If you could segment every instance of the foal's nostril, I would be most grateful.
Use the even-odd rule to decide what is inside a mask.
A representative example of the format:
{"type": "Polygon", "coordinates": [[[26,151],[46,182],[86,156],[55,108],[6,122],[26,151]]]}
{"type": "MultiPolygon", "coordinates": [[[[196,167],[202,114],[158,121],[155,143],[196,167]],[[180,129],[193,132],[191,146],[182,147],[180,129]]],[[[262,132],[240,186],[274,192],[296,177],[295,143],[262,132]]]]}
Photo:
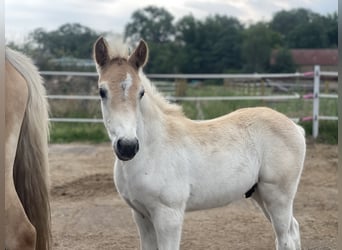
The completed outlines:
{"type": "Polygon", "coordinates": [[[118,139],[115,150],[118,157],[122,160],[129,160],[133,158],[138,151],[139,149],[139,143],[137,139],[132,140],[118,139]]]}
{"type": "Polygon", "coordinates": [[[117,148],[120,152],[124,146],[123,140],[121,139],[120,138],[117,142],[117,148]]]}

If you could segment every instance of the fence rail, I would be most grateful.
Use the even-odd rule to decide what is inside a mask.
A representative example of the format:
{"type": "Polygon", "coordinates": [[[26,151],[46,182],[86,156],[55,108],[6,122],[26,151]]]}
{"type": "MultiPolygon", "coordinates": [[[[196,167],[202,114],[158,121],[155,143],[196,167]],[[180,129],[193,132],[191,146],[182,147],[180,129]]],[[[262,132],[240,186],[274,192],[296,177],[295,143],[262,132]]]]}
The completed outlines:
{"type": "MultiPolygon", "coordinates": [[[[298,94],[293,94],[295,95],[283,95],[261,96],[210,96],[188,97],[166,96],[166,99],[170,101],[218,101],[239,100],[282,100],[299,99],[302,97],[298,94]]],[[[96,96],[78,95],[47,95],[48,100],[49,99],[53,99],[76,100],[100,100],[100,97],[96,96]]]]}
{"type": "MultiPolygon", "coordinates": [[[[313,126],[313,137],[316,138],[318,136],[319,120],[330,120],[334,121],[338,120],[338,117],[330,116],[325,116],[319,115],[319,102],[320,98],[338,98],[338,94],[322,94],[319,92],[320,88],[321,77],[330,77],[334,78],[338,77],[338,72],[331,72],[321,71],[319,66],[316,65],[313,72],[280,74],[261,74],[257,73],[251,74],[147,74],[147,77],[154,79],[241,79],[245,80],[250,79],[258,80],[269,79],[281,79],[296,78],[313,79],[313,92],[302,96],[298,94],[288,95],[256,96],[214,96],[188,97],[168,95],[166,98],[171,101],[191,101],[195,102],[204,101],[253,100],[291,100],[303,98],[306,99],[313,99],[313,107],[312,116],[299,118],[290,118],[296,122],[312,120],[313,126]]],[[[92,77],[96,77],[99,75],[95,72],[73,72],[63,71],[59,72],[51,71],[43,71],[39,73],[43,76],[71,76],[92,77]]],[[[100,100],[99,96],[79,95],[48,95],[47,99],[72,100],[100,100]]],[[[55,122],[72,122],[95,123],[101,123],[103,119],[85,118],[50,118],[50,121],[55,122]]]]}

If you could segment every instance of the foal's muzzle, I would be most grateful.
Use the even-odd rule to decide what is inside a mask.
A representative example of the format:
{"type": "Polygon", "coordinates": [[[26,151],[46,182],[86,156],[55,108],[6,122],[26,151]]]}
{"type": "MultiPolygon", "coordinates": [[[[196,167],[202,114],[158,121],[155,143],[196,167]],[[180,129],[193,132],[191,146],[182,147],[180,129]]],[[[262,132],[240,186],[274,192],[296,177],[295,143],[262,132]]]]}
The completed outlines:
{"type": "Polygon", "coordinates": [[[118,139],[115,145],[114,144],[114,149],[117,156],[120,160],[125,161],[131,160],[136,154],[139,150],[139,141],[136,139],[131,140],[123,139],[118,139]]]}

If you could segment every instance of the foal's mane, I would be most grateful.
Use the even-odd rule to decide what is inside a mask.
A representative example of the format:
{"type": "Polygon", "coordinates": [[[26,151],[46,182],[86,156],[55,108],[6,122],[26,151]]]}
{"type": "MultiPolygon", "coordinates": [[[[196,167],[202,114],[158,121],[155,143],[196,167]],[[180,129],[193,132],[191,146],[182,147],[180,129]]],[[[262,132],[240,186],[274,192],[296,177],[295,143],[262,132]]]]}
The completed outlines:
{"type": "MultiPolygon", "coordinates": [[[[171,103],[160,93],[143,72],[142,68],[140,68],[138,73],[142,84],[144,87],[145,91],[153,101],[159,108],[164,114],[175,116],[184,116],[183,112],[182,107],[176,104],[171,103]]],[[[109,43],[109,50],[110,60],[116,59],[120,59],[128,60],[130,54],[130,50],[128,46],[119,40],[114,40],[109,43]]]]}
{"type": "Polygon", "coordinates": [[[154,102],[164,114],[173,116],[182,117],[184,116],[184,114],[181,106],[179,105],[170,103],[156,88],[141,70],[139,72],[139,76],[145,89],[146,92],[151,94],[150,95],[150,96],[154,102]]]}

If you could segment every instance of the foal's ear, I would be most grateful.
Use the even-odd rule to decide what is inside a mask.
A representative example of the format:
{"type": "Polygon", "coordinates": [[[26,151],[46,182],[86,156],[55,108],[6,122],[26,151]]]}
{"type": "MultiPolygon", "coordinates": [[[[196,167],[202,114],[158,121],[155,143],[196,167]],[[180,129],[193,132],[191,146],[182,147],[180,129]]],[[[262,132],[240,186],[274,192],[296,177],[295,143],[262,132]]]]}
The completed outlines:
{"type": "Polygon", "coordinates": [[[105,39],[101,36],[95,43],[93,49],[93,55],[97,65],[100,67],[102,67],[107,64],[110,60],[110,59],[108,51],[108,45],[105,39]]]}
{"type": "Polygon", "coordinates": [[[148,57],[148,47],[145,41],[141,39],[138,46],[133,53],[129,58],[129,62],[134,68],[138,69],[146,64],[148,57]]]}

